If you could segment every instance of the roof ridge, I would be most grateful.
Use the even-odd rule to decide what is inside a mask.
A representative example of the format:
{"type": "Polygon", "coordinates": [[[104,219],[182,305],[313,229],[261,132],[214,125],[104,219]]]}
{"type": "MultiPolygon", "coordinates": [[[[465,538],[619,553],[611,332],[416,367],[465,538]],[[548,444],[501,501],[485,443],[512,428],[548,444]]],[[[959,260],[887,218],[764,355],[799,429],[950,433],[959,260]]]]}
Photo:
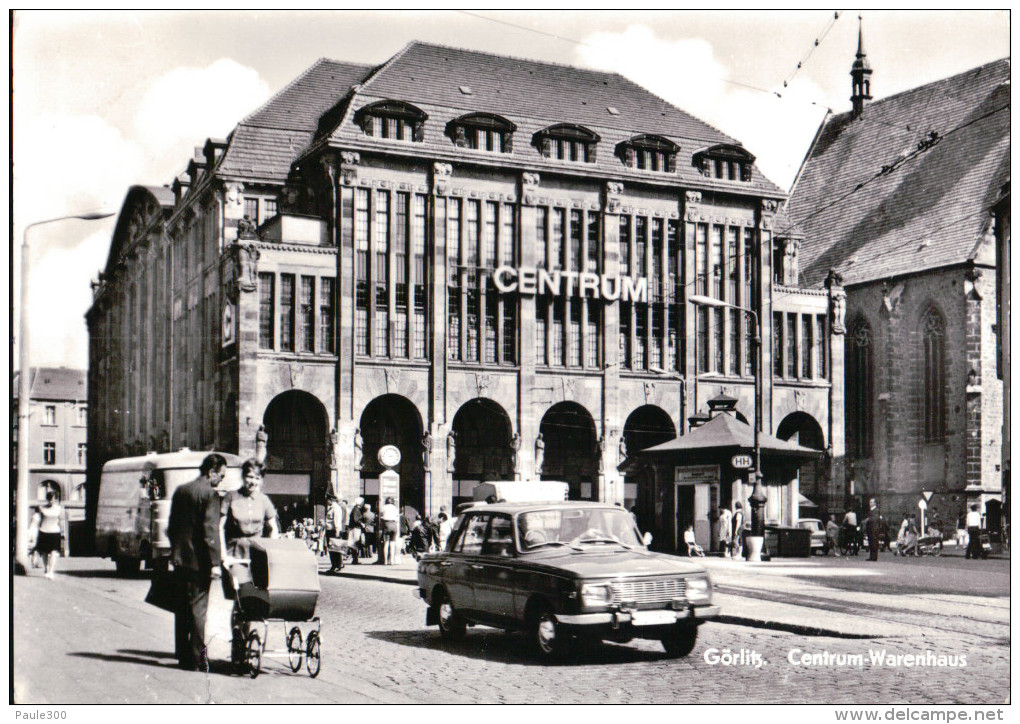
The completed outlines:
{"type": "MultiPolygon", "coordinates": [[[[1011,59],[1007,56],[954,74],[937,79],[916,87],[905,89],[894,94],[877,99],[865,106],[865,110],[875,107],[911,94],[931,89],[934,85],[956,81],[966,75],[978,73],[998,64],[1004,63],[1009,64],[1011,59]]],[[[832,115],[830,122],[852,113],[852,109],[841,113],[832,115]]]]}
{"type": "Polygon", "coordinates": [[[331,60],[325,57],[320,57],[286,85],[274,94],[261,105],[240,120],[235,126],[246,125],[255,125],[248,122],[250,118],[265,110],[284,93],[295,86],[306,77],[315,69],[325,62],[329,62],[331,60]]]}

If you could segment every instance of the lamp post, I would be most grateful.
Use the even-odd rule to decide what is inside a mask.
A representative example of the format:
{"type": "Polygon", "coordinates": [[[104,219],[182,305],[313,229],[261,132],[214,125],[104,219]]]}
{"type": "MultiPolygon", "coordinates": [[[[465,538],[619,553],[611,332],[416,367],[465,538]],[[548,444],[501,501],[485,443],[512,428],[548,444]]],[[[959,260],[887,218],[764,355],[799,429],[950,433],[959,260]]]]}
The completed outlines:
{"type": "Polygon", "coordinates": [[[28,281],[29,277],[28,232],[33,227],[70,219],[97,220],[114,216],[114,212],[92,212],[63,216],[34,222],[25,227],[21,246],[20,301],[20,320],[18,337],[19,351],[18,445],[17,450],[17,471],[15,511],[15,573],[26,574],[28,567],[28,532],[29,484],[29,407],[30,383],[28,304],[28,281]]]}
{"type": "Polygon", "coordinates": [[[746,313],[753,318],[755,329],[754,345],[755,353],[755,421],[753,433],[753,468],[748,472],[753,488],[750,498],[752,513],[751,535],[747,538],[747,561],[761,561],[761,552],[764,541],[764,518],[763,511],[767,498],[762,487],[760,435],[762,423],[763,372],[761,354],[761,326],[759,316],[754,310],[702,295],[692,295],[687,298],[694,304],[707,306],[733,309],[746,313]]]}

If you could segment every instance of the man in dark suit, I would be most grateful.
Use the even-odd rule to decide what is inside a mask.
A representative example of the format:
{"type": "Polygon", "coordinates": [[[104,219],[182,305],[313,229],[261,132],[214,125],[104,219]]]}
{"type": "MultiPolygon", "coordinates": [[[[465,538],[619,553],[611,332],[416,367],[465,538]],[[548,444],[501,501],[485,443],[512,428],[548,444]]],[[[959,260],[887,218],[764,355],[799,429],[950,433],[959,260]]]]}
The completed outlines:
{"type": "Polygon", "coordinates": [[[870,508],[868,517],[866,523],[866,530],[868,538],[869,552],[869,561],[878,561],[878,557],[880,542],[880,516],[875,499],[870,499],[870,508]]]}
{"type": "Polygon", "coordinates": [[[200,477],[178,488],[173,494],[167,532],[171,545],[171,555],[178,582],[184,592],[182,603],[175,615],[175,654],[181,667],[188,670],[205,669],[208,665],[205,646],[205,627],[211,578],[219,573],[220,559],[219,534],[220,498],[214,487],[224,478],[227,462],[223,456],[214,453],[207,456],[200,465],[200,477]]]}

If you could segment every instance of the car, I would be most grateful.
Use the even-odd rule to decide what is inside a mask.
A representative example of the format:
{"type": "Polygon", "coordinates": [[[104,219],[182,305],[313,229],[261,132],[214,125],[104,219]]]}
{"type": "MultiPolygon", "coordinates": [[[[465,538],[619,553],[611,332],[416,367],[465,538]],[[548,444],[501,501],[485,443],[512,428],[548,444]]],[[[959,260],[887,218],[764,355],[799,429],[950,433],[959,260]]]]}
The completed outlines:
{"type": "Polygon", "coordinates": [[[827,556],[830,548],[826,533],[824,524],[821,520],[813,518],[802,518],[797,521],[797,526],[811,531],[811,555],[817,552],[827,556]]]}
{"type": "Polygon", "coordinates": [[[578,644],[605,640],[624,643],[636,638],[659,640],[669,656],[687,656],[695,646],[699,625],[719,615],[719,607],[712,604],[713,585],[705,568],[685,558],[649,551],[650,534],[641,535],[631,514],[622,507],[606,503],[561,501],[544,503],[500,503],[472,505],[463,511],[444,551],[426,554],[417,565],[418,595],[427,604],[426,625],[437,625],[443,639],[454,640],[464,637],[468,626],[483,625],[527,633],[532,649],[540,659],[555,659],[578,649],[578,644]]]}

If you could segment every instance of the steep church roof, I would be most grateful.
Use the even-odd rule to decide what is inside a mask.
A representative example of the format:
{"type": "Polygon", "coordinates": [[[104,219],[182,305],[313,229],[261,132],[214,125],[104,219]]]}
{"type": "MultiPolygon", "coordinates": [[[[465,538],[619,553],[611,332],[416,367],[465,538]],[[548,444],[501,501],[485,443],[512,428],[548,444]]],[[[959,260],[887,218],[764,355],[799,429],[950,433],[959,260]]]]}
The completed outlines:
{"type": "Polygon", "coordinates": [[[1009,178],[1010,62],[1007,58],[866,105],[858,118],[849,112],[826,119],[802,167],[788,203],[789,214],[805,236],[799,251],[803,284],[819,285],[830,268],[837,269],[848,285],[966,262],[976,256],[989,226],[988,210],[1002,184],[1009,178]]]}

